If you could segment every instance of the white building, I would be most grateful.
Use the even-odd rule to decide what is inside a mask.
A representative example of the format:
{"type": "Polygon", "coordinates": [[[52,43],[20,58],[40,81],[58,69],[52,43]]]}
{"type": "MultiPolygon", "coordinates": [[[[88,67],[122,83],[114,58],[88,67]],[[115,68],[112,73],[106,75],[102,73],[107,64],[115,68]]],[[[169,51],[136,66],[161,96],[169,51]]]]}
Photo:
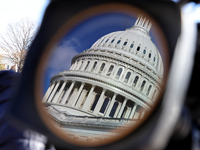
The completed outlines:
{"type": "Polygon", "coordinates": [[[155,45],[151,40],[149,33],[152,23],[142,15],[137,20],[134,26],[124,31],[119,31],[110,33],[104,36],[95,42],[90,49],[88,49],[77,55],[72,60],[72,64],[70,70],[61,72],[58,74],[52,77],[50,85],[42,101],[47,104],[46,110],[47,109],[53,119],[62,130],[67,130],[67,134],[75,137],[89,139],[98,140],[98,134],[110,135],[115,133],[110,133],[109,131],[128,122],[136,123],[144,116],[145,112],[149,111],[154,104],[156,98],[161,90],[164,69],[161,56],[155,45]]]}

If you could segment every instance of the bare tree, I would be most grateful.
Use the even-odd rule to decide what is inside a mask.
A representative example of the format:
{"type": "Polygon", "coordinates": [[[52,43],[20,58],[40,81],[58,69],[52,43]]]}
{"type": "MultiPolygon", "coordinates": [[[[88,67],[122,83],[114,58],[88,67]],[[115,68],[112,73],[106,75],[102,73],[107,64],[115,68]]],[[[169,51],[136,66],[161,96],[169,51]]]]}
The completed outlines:
{"type": "Polygon", "coordinates": [[[5,69],[4,64],[2,62],[2,57],[3,57],[0,53],[0,71],[5,69]]]}
{"type": "Polygon", "coordinates": [[[35,36],[38,28],[36,23],[32,20],[28,18],[25,18],[20,21],[15,23],[9,24],[7,26],[6,34],[0,35],[0,48],[4,51],[14,64],[16,64],[18,72],[21,72],[23,67],[26,55],[35,36]]]}

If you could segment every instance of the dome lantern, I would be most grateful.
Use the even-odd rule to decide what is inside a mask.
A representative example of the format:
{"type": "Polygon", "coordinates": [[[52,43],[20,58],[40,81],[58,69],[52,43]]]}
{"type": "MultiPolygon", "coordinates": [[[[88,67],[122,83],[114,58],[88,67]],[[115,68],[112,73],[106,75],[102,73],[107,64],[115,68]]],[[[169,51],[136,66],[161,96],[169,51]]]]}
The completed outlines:
{"type": "Polygon", "coordinates": [[[138,29],[136,28],[142,29],[148,33],[149,33],[150,29],[151,29],[152,23],[149,19],[140,14],[135,23],[133,27],[130,28],[133,29],[138,29]]]}

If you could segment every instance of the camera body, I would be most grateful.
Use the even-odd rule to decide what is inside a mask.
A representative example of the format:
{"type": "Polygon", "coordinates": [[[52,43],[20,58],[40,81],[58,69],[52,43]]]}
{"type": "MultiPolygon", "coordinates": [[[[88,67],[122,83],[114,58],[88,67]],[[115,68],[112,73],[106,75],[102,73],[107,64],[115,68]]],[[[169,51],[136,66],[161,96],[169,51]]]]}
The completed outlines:
{"type": "Polygon", "coordinates": [[[180,145],[192,149],[199,140],[198,138],[193,135],[198,132],[199,134],[198,124],[199,112],[198,108],[199,104],[198,100],[199,98],[196,81],[199,81],[198,76],[199,73],[198,62],[199,53],[196,47],[196,43],[197,29],[195,23],[187,16],[183,15],[180,8],[176,3],[169,1],[143,1],[141,2],[125,0],[121,1],[117,0],[109,1],[104,0],[100,1],[77,1],[69,2],[64,0],[56,1],[57,0],[51,2],[47,8],[39,31],[28,53],[22,74],[20,83],[9,115],[17,122],[19,126],[24,125],[29,127],[47,136],[58,149],[112,149],[164,149],[162,148],[170,149],[176,147],[180,148],[180,145]],[[153,18],[161,28],[167,42],[169,58],[169,73],[166,82],[166,86],[160,100],[151,114],[140,127],[118,141],[105,145],[93,147],[83,147],[66,142],[49,129],[43,120],[38,110],[36,86],[36,81],[38,77],[38,71],[41,66],[41,60],[43,55],[48,53],[47,50],[62,27],[67,22],[74,16],[82,11],[95,6],[99,6],[105,4],[113,4],[113,3],[130,5],[143,10],[153,18]],[[190,81],[191,74],[193,79],[190,81]],[[195,55],[197,59],[193,59],[195,55]]]}

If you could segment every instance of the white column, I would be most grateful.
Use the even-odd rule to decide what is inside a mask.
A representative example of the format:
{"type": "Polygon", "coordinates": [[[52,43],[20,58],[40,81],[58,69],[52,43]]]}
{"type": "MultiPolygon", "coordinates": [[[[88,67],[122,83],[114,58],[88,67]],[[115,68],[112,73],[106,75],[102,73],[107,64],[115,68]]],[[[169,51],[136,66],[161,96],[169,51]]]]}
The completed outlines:
{"type": "Polygon", "coordinates": [[[48,100],[48,102],[51,102],[52,99],[55,94],[55,92],[56,92],[58,87],[60,83],[61,82],[57,82],[54,89],[53,90],[48,100]]]}
{"type": "Polygon", "coordinates": [[[97,61],[97,64],[93,72],[96,73],[98,73],[102,64],[102,61],[98,60],[100,61],[97,61]]]}
{"type": "Polygon", "coordinates": [[[115,99],[117,94],[115,92],[114,94],[111,101],[109,106],[106,112],[105,117],[109,117],[109,115],[115,102],[115,99]]]}
{"type": "Polygon", "coordinates": [[[133,107],[129,118],[132,119],[135,113],[137,106],[137,105],[136,103],[133,107]]]}
{"type": "Polygon", "coordinates": [[[141,86],[144,79],[141,75],[138,80],[137,84],[135,88],[139,90],[137,91],[140,91],[141,86]]]}
{"type": "Polygon", "coordinates": [[[120,118],[122,114],[126,104],[127,100],[127,98],[125,98],[123,102],[122,106],[117,116],[117,118],[120,118]]]}
{"type": "Polygon", "coordinates": [[[131,111],[131,108],[129,107],[127,107],[127,110],[124,118],[128,119],[131,111]]]}
{"type": "Polygon", "coordinates": [[[75,70],[75,69],[77,66],[79,62],[80,61],[76,61],[71,69],[71,70],[75,70]]]}
{"type": "Polygon", "coordinates": [[[78,108],[79,108],[83,101],[87,93],[87,90],[83,89],[81,93],[77,103],[76,106],[78,108]]]}
{"type": "Polygon", "coordinates": [[[140,116],[140,119],[143,119],[145,113],[145,109],[144,112],[143,110],[140,116]]]}
{"type": "Polygon", "coordinates": [[[78,90],[78,88],[74,88],[72,93],[70,97],[68,99],[67,105],[70,106],[71,106],[71,105],[75,98],[77,94],[78,90]]]}
{"type": "Polygon", "coordinates": [[[127,70],[126,68],[123,68],[123,70],[119,79],[120,82],[121,80],[123,83],[126,76],[127,70]]]}
{"type": "Polygon", "coordinates": [[[73,81],[70,86],[68,90],[67,88],[67,90],[62,100],[61,99],[61,104],[65,104],[72,89],[74,87],[75,81],[73,81]]]}
{"type": "Polygon", "coordinates": [[[88,60],[86,60],[88,59],[84,60],[83,64],[80,70],[83,71],[84,71],[85,68],[87,64],[88,60]]]}
{"type": "Polygon", "coordinates": [[[82,64],[82,60],[79,60],[79,61],[74,69],[74,70],[78,70],[79,69],[81,64],[82,64]]]}
{"type": "Polygon", "coordinates": [[[94,64],[94,60],[90,60],[90,62],[88,68],[87,67],[86,71],[91,71],[92,68],[94,64]]]}
{"type": "Polygon", "coordinates": [[[42,100],[42,102],[46,102],[48,97],[49,97],[50,94],[54,86],[52,85],[54,84],[50,85],[44,96],[42,100]]]}
{"type": "Polygon", "coordinates": [[[53,100],[53,102],[57,103],[60,97],[65,86],[67,82],[64,82],[62,85],[62,86],[56,95],[53,100]]]}
{"type": "Polygon", "coordinates": [[[137,112],[135,112],[133,119],[138,119],[139,117],[139,113],[137,112]]]}
{"type": "Polygon", "coordinates": [[[86,83],[82,83],[74,99],[72,100],[71,105],[71,106],[75,106],[76,102],[78,99],[80,95],[80,94],[82,91],[85,84],[86,83]]]}
{"type": "Polygon", "coordinates": [[[61,93],[61,94],[57,102],[58,103],[60,103],[62,99],[65,92],[64,89],[61,93]]]}
{"type": "Polygon", "coordinates": [[[72,64],[69,70],[73,70],[73,68],[75,64],[76,63],[72,64]]]}
{"type": "Polygon", "coordinates": [[[104,69],[103,69],[101,74],[104,75],[106,75],[111,65],[109,62],[106,62],[105,65],[104,69]]]}
{"type": "Polygon", "coordinates": [[[89,106],[91,105],[92,99],[92,94],[94,90],[95,86],[93,85],[91,88],[86,100],[85,101],[85,102],[82,108],[84,110],[88,110],[89,106]]]}
{"type": "Polygon", "coordinates": [[[114,115],[113,118],[117,118],[117,116],[119,112],[121,107],[121,103],[119,102],[118,101],[118,105],[114,115]]]}
{"type": "Polygon", "coordinates": [[[93,113],[96,114],[99,112],[102,105],[104,101],[104,96],[106,89],[103,89],[103,90],[96,105],[93,113]]]}

